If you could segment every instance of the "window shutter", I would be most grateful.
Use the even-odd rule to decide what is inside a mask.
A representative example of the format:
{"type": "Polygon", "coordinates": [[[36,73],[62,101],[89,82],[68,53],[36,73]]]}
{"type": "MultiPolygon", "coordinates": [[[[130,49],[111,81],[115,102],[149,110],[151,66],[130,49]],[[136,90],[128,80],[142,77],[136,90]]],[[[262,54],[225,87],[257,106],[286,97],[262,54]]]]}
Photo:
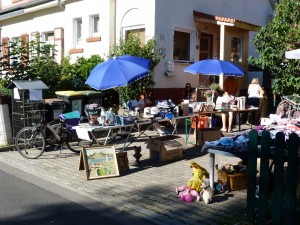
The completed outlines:
{"type": "Polygon", "coordinates": [[[9,57],[9,38],[7,37],[3,37],[2,40],[2,51],[3,57],[2,61],[3,65],[3,69],[8,69],[9,67],[9,62],[10,64],[9,57]]]}
{"type": "Polygon", "coordinates": [[[28,46],[29,35],[27,34],[21,34],[21,42],[22,52],[21,57],[20,59],[23,64],[26,65],[28,64],[29,55],[28,46]]]}

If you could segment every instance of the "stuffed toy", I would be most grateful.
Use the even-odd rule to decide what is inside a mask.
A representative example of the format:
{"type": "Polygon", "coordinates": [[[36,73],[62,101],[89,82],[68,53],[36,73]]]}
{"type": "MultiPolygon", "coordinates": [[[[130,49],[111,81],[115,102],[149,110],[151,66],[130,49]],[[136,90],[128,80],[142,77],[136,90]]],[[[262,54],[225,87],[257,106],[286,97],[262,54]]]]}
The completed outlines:
{"type": "Polygon", "coordinates": [[[195,200],[199,201],[200,197],[199,191],[200,193],[201,189],[201,185],[204,179],[208,178],[210,176],[209,175],[206,169],[205,169],[198,164],[192,161],[190,167],[193,168],[193,178],[191,178],[188,182],[188,184],[180,187],[177,187],[176,190],[177,195],[179,195],[181,200],[187,202],[191,201],[195,201],[195,200]]]}
{"type": "Polygon", "coordinates": [[[201,189],[200,195],[206,204],[208,204],[212,202],[213,197],[214,193],[214,190],[211,186],[210,188],[209,179],[208,181],[207,179],[203,181],[201,185],[202,191],[201,189]]]}
{"type": "Polygon", "coordinates": [[[200,196],[199,192],[196,191],[192,189],[187,186],[184,186],[180,188],[176,188],[176,191],[179,196],[180,200],[184,202],[188,202],[188,203],[192,202],[196,200],[198,201],[200,200],[200,196]]]}
{"type": "Polygon", "coordinates": [[[192,189],[197,191],[200,192],[202,188],[201,189],[201,184],[203,181],[203,179],[205,179],[209,177],[209,174],[206,169],[205,169],[198,164],[192,161],[190,167],[193,168],[193,178],[191,178],[188,182],[188,186],[192,189]]]}

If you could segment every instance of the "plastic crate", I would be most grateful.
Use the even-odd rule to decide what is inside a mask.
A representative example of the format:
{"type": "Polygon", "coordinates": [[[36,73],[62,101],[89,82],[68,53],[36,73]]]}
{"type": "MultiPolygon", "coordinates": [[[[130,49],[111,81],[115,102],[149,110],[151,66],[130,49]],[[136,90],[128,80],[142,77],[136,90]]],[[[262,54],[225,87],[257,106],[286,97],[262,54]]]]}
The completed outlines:
{"type": "Polygon", "coordinates": [[[218,180],[219,180],[224,183],[226,182],[228,184],[230,192],[231,191],[245,189],[247,188],[247,173],[237,173],[229,174],[227,173],[223,170],[219,170],[218,173],[218,180]]]}

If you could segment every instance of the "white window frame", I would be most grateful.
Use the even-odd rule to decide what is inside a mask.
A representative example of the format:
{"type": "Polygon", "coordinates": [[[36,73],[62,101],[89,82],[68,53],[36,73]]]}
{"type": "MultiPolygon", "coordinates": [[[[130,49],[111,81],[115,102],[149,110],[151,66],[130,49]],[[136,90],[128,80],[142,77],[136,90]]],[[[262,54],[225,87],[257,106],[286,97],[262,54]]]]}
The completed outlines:
{"type": "Polygon", "coordinates": [[[90,37],[95,37],[99,36],[100,22],[100,18],[99,14],[94,14],[96,15],[91,15],[90,18],[90,25],[89,23],[90,27],[90,37]],[[95,26],[96,18],[98,18],[97,30],[95,32],[95,26]]]}
{"type": "Polygon", "coordinates": [[[195,57],[196,35],[196,30],[193,28],[178,26],[175,25],[173,28],[173,36],[172,53],[172,57],[175,62],[193,62],[195,61],[195,57]],[[174,37],[175,31],[183,32],[185,33],[189,33],[190,37],[189,55],[189,59],[185,60],[180,60],[174,59],[174,37]]]}
{"type": "Polygon", "coordinates": [[[76,18],[72,21],[74,22],[73,25],[73,29],[74,47],[76,48],[81,47],[83,42],[82,35],[82,18],[76,18]]]}
{"type": "Polygon", "coordinates": [[[54,38],[55,40],[54,31],[46,31],[48,32],[43,32],[41,36],[41,41],[45,43],[46,44],[54,44],[54,38]],[[48,39],[48,37],[53,37],[53,39],[51,40],[48,39]]]}
{"type": "MultiPolygon", "coordinates": [[[[17,43],[15,42],[19,42],[20,45],[21,37],[19,36],[16,37],[12,37],[10,38],[10,42],[17,43]]],[[[10,63],[12,64],[14,62],[20,62],[20,61],[19,57],[18,59],[9,59],[11,60],[10,63]]]]}
{"type": "MultiPolygon", "coordinates": [[[[41,35],[41,42],[43,42],[43,45],[48,44],[55,45],[55,35],[54,31],[49,31],[45,32],[42,32],[41,35]],[[52,40],[48,40],[48,34],[54,34],[50,36],[54,37],[53,38],[52,40]]],[[[55,48],[53,45],[52,49],[51,49],[49,54],[53,56],[54,56],[55,48]]]]}

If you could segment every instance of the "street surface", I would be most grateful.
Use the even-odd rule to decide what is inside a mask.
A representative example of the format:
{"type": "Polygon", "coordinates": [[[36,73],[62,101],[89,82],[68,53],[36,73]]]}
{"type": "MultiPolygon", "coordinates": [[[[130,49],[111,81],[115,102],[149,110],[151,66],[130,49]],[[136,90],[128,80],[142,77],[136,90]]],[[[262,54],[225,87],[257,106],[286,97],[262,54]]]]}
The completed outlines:
{"type": "Polygon", "coordinates": [[[148,222],[142,221],[129,214],[123,213],[111,207],[79,194],[22,171],[4,164],[0,162],[0,225],[44,225],[48,224],[63,225],[74,225],[97,224],[113,225],[136,224],[151,224],[148,222]]]}

